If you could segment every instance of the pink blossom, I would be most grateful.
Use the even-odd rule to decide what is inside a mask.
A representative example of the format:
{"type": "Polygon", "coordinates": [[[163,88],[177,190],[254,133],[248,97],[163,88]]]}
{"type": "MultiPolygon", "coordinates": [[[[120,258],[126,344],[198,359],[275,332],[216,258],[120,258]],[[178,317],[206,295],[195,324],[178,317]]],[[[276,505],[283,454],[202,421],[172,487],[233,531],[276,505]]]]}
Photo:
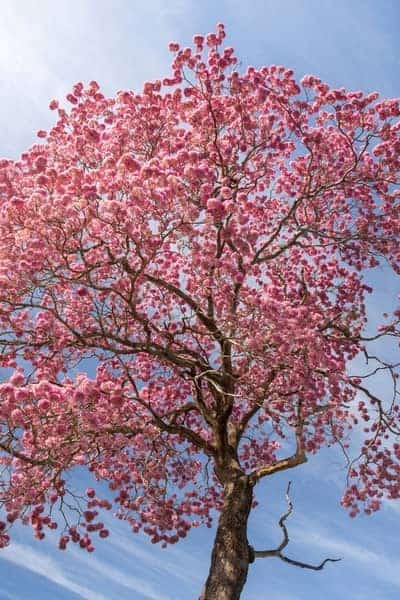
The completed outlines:
{"type": "Polygon", "coordinates": [[[140,170],[141,165],[140,164],[134,157],[129,154],[124,154],[120,159],[118,163],[118,166],[127,170],[127,171],[134,172],[140,170]]]}
{"type": "Polygon", "coordinates": [[[169,51],[173,52],[177,52],[178,51],[180,47],[178,43],[174,42],[170,42],[168,46],[169,51]]]}

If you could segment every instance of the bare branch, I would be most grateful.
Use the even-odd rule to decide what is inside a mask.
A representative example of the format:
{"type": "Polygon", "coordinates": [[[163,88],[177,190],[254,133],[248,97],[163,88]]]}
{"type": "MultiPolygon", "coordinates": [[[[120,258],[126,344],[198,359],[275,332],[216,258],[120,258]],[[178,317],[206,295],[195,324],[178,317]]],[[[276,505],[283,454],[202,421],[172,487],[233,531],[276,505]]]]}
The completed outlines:
{"type": "Polygon", "coordinates": [[[341,561],[341,558],[331,559],[333,558],[327,558],[322,561],[319,565],[314,565],[295,560],[282,555],[280,555],[280,559],[285,562],[293,565],[298,567],[317,571],[322,570],[327,562],[337,562],[341,561]]]}
{"type": "Polygon", "coordinates": [[[294,559],[292,559],[282,554],[282,550],[287,547],[289,540],[289,534],[285,522],[292,513],[293,511],[293,504],[290,498],[290,489],[291,483],[289,481],[286,492],[286,497],[288,508],[286,512],[281,517],[278,523],[283,533],[283,538],[280,544],[275,549],[259,551],[255,550],[250,546],[250,555],[252,559],[252,563],[256,558],[276,557],[287,563],[301,568],[318,571],[323,569],[327,562],[337,562],[341,560],[341,558],[325,558],[320,564],[315,565],[294,559]]]}

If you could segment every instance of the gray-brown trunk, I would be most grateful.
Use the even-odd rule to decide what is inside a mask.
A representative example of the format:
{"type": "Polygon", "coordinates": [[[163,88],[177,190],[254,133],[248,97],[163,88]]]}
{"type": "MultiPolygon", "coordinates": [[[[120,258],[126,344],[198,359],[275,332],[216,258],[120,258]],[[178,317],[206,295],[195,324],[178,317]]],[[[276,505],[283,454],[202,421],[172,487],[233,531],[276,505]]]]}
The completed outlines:
{"type": "Polygon", "coordinates": [[[226,484],[223,507],[220,516],[213,549],[209,574],[203,591],[200,600],[238,600],[246,581],[250,559],[250,551],[247,536],[247,524],[253,497],[253,489],[247,477],[243,475],[226,484]]]}

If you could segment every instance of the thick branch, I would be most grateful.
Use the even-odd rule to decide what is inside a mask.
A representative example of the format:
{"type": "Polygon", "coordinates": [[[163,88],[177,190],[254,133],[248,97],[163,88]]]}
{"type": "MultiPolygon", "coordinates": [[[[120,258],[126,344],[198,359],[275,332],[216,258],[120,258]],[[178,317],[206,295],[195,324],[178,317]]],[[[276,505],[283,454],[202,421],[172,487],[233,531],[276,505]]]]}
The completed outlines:
{"type": "Polygon", "coordinates": [[[12,456],[22,461],[30,464],[34,466],[47,466],[52,465],[52,460],[48,459],[41,460],[32,458],[18,451],[10,446],[0,443],[0,449],[12,456]]]}
{"type": "Polygon", "coordinates": [[[252,481],[256,482],[263,477],[271,475],[277,472],[295,467],[308,461],[304,451],[296,452],[296,453],[290,457],[283,459],[277,461],[269,465],[265,465],[254,471],[251,475],[252,481]]]}

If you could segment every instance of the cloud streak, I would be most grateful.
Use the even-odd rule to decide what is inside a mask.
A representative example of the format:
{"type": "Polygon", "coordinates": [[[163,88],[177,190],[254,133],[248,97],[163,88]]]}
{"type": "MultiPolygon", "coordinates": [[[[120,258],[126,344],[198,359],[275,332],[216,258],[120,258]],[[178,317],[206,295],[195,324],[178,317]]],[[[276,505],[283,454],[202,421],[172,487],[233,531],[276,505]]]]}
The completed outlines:
{"type": "MultiPolygon", "coordinates": [[[[104,577],[108,581],[125,588],[135,593],[135,597],[148,600],[172,600],[171,597],[159,592],[150,584],[136,576],[128,575],[123,571],[113,566],[108,562],[103,561],[91,556],[86,556],[78,555],[79,550],[77,550],[75,555],[78,563],[86,565],[89,572],[96,572],[104,577]]],[[[75,554],[74,550],[71,554],[75,554]]]]}
{"type": "MultiPolygon", "coordinates": [[[[0,558],[21,568],[29,570],[36,575],[44,577],[50,582],[59,586],[85,600],[109,600],[110,594],[104,595],[93,588],[98,588],[100,575],[103,586],[114,595],[116,586],[128,589],[131,597],[138,598],[142,600],[171,600],[170,596],[158,591],[155,587],[139,577],[126,574],[126,569],[122,570],[112,565],[112,563],[100,560],[94,555],[88,556],[78,549],[72,548],[62,557],[67,559],[67,568],[73,568],[73,579],[59,563],[57,559],[52,557],[48,553],[47,544],[44,544],[44,552],[39,551],[32,547],[14,541],[8,548],[2,550],[0,558]]],[[[139,550],[138,557],[150,565],[155,562],[151,560],[150,554],[139,550]]],[[[125,548],[131,559],[135,554],[127,543],[125,548]]],[[[124,539],[120,538],[119,542],[123,548],[124,539]]],[[[161,567],[161,561],[155,561],[156,565],[161,567]]]]}
{"type": "Polygon", "coordinates": [[[202,581],[202,569],[205,565],[200,557],[193,558],[188,553],[172,547],[163,552],[163,556],[159,558],[156,554],[156,549],[149,551],[143,548],[142,544],[135,541],[130,541],[134,534],[121,535],[114,531],[110,538],[110,545],[118,551],[122,551],[125,556],[134,557],[141,561],[140,562],[153,570],[158,572],[164,576],[166,574],[186,583],[191,584],[202,581]]]}
{"type": "Polygon", "coordinates": [[[107,598],[100,593],[91,589],[72,580],[66,575],[56,561],[48,555],[38,551],[28,546],[14,542],[11,546],[3,550],[1,554],[2,559],[32,572],[37,575],[42,576],[51,582],[73,593],[86,600],[107,600],[107,598]]]}
{"type": "Polygon", "coordinates": [[[339,537],[332,536],[332,532],[320,527],[318,532],[309,533],[305,533],[315,526],[314,522],[302,528],[293,528],[293,537],[299,542],[305,545],[320,549],[337,557],[350,559],[353,563],[357,563],[360,567],[369,569],[369,574],[385,583],[390,583],[400,588],[400,560],[390,558],[390,556],[370,550],[366,549],[365,545],[358,543],[350,542],[339,537]]]}

